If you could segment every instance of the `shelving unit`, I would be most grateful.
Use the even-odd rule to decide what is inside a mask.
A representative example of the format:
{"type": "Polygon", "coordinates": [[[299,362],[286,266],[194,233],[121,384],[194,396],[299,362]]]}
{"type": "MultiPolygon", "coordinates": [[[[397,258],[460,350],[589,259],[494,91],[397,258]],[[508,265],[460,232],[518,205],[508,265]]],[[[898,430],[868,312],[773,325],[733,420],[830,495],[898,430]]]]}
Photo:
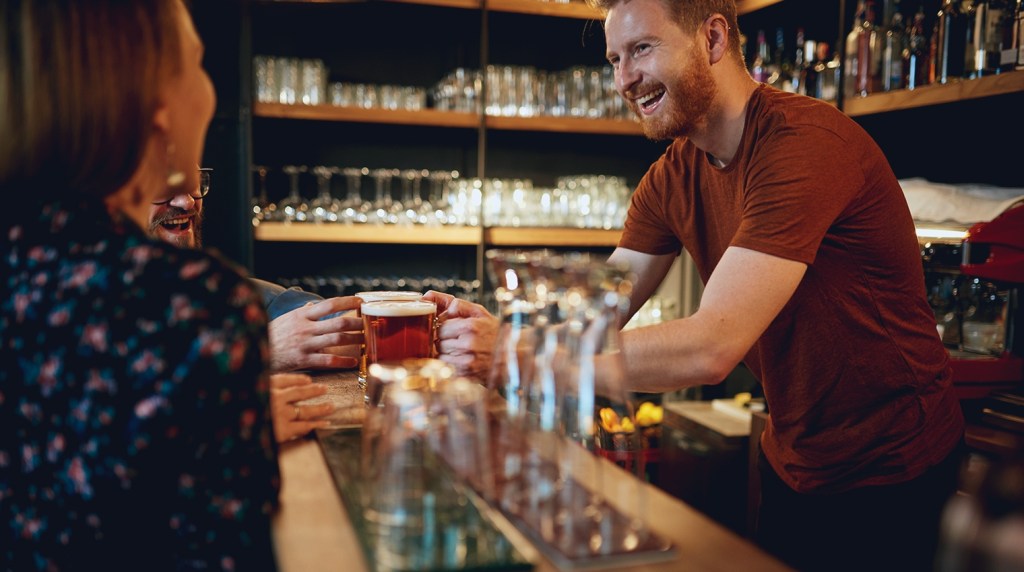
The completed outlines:
{"type": "MultiPolygon", "coordinates": [[[[453,258],[469,256],[475,277],[482,277],[483,249],[493,247],[614,248],[622,231],[554,228],[388,228],[305,224],[263,224],[250,233],[244,205],[252,185],[249,164],[339,164],[405,168],[458,169],[464,177],[514,177],[522,167],[550,177],[609,169],[605,174],[625,175],[632,185],[664,148],[645,141],[635,121],[562,117],[505,117],[427,109],[416,111],[274,104],[251,102],[252,80],[248,70],[252,55],[281,48],[283,55],[307,57],[333,56],[341,80],[426,85],[457,66],[480,69],[488,63],[523,64],[539,61],[552,70],[585,53],[584,66],[604,63],[600,13],[579,2],[561,3],[533,0],[265,0],[230,4],[242,7],[227,8],[201,3],[195,9],[218,14],[206,24],[207,54],[226,53],[225,62],[210,75],[227,77],[228,87],[218,85],[219,110],[210,134],[217,133],[217,121],[230,121],[231,137],[211,140],[206,152],[218,169],[218,189],[235,175],[240,197],[211,196],[210,207],[224,199],[223,210],[237,209],[246,242],[239,250],[252,252],[260,245],[344,245],[451,248],[453,258]],[[390,22],[378,32],[351,29],[362,40],[349,40],[329,19],[359,28],[359,17],[370,27],[390,22]],[[267,33],[280,35],[275,43],[256,45],[267,33]],[[430,29],[430,42],[409,39],[430,29]],[[530,41],[515,40],[528,27],[530,41]],[[385,44],[369,42],[365,38],[380,38],[385,44]],[[223,168],[233,160],[235,171],[223,168]]],[[[938,169],[968,169],[984,163],[951,150],[946,161],[945,141],[951,137],[943,125],[969,124],[978,134],[1005,126],[957,119],[961,108],[997,116],[1007,108],[1020,109],[1024,95],[1024,72],[1010,72],[990,77],[848,100],[843,109],[879,141],[899,176],[938,169]]],[[[818,18],[819,37],[842,37],[843,15],[815,0],[738,0],[739,23],[749,37],[765,17],[787,22],[795,12],[818,18]]],[[[219,248],[216,232],[236,232],[211,227],[209,244],[219,248]]],[[[998,154],[990,162],[1015,165],[998,154]]],[[[993,146],[1004,154],[1012,153],[1007,146],[993,146]]],[[[852,4],[838,4],[849,13],[852,4]]]]}

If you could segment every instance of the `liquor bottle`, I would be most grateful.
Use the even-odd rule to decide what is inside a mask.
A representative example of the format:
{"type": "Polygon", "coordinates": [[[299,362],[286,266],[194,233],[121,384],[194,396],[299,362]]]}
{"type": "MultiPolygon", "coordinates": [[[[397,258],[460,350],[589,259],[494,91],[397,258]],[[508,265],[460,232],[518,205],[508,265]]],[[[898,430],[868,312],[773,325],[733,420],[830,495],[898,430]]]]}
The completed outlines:
{"type": "Polygon", "coordinates": [[[1014,39],[1014,12],[1011,0],[988,0],[989,9],[987,24],[988,31],[987,36],[988,43],[985,49],[986,62],[984,70],[985,74],[999,73],[1012,70],[1016,62],[1016,53],[1014,39]]]}
{"type": "Polygon", "coordinates": [[[1017,0],[1014,19],[1014,45],[1017,51],[1015,68],[1019,70],[1024,68],[1024,0],[1017,0]]]}
{"type": "Polygon", "coordinates": [[[843,80],[842,76],[843,72],[839,53],[835,52],[830,60],[828,57],[830,47],[828,43],[818,41],[817,50],[821,60],[820,67],[816,64],[815,69],[817,73],[817,79],[819,98],[829,103],[836,104],[839,93],[840,86],[843,80]]]}
{"type": "Polygon", "coordinates": [[[962,0],[961,10],[966,21],[964,55],[964,64],[963,77],[967,79],[973,79],[981,76],[984,65],[984,58],[978,52],[983,49],[985,32],[984,27],[987,10],[987,3],[983,0],[962,0]]]}
{"type": "Polygon", "coordinates": [[[924,26],[925,13],[922,6],[915,15],[908,31],[907,44],[904,54],[904,70],[905,78],[904,82],[907,89],[914,89],[928,84],[929,61],[928,52],[928,40],[925,35],[924,26]]]}
{"type": "Polygon", "coordinates": [[[907,36],[904,30],[902,13],[896,11],[892,14],[885,38],[883,53],[882,87],[885,92],[904,88],[904,78],[903,63],[904,53],[907,47],[907,36]]]}
{"type": "Polygon", "coordinates": [[[856,95],[865,96],[880,91],[881,85],[881,79],[880,75],[882,50],[877,26],[875,24],[874,1],[868,0],[866,4],[866,8],[857,39],[857,54],[856,95]]]}
{"type": "Polygon", "coordinates": [[[796,37],[796,48],[794,54],[793,68],[789,87],[787,91],[806,95],[804,79],[809,62],[813,57],[812,53],[806,51],[806,42],[804,38],[804,32],[803,28],[797,28],[796,37]]]}
{"type": "Polygon", "coordinates": [[[793,72],[793,65],[785,48],[784,37],[784,31],[782,27],[776,28],[776,45],[770,68],[769,79],[768,83],[784,91],[791,91],[791,84],[793,72]]]}
{"type": "Polygon", "coordinates": [[[965,62],[964,55],[966,47],[967,33],[967,17],[961,9],[961,3],[954,0],[944,0],[938,15],[938,31],[936,59],[936,81],[943,84],[948,83],[963,76],[965,62]]]}
{"type": "Polygon", "coordinates": [[[756,43],[757,52],[752,63],[750,73],[754,80],[760,83],[767,83],[770,74],[768,66],[770,65],[770,57],[764,31],[759,29],[757,36],[757,45],[756,43]]]}
{"type": "Polygon", "coordinates": [[[845,39],[845,45],[843,67],[843,93],[846,98],[850,98],[857,93],[858,51],[858,43],[865,13],[865,0],[858,0],[853,25],[850,30],[845,39]]]}

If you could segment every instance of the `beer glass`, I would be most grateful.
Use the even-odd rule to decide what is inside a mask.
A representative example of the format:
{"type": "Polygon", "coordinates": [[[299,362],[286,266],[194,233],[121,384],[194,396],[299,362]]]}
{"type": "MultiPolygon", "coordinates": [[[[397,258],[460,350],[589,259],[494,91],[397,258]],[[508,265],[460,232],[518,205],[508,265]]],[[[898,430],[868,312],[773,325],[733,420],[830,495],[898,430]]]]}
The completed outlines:
{"type": "MultiPolygon", "coordinates": [[[[382,301],[405,302],[417,301],[421,299],[422,294],[418,292],[394,291],[364,291],[354,295],[361,299],[363,303],[382,301]]],[[[357,376],[357,382],[365,397],[366,393],[367,370],[366,351],[365,339],[360,348],[359,366],[357,376]]]]}
{"type": "Polygon", "coordinates": [[[361,304],[364,330],[364,340],[366,347],[366,361],[368,365],[385,362],[394,362],[412,358],[428,358],[432,356],[434,322],[436,314],[436,303],[425,301],[375,301],[361,304]]]}

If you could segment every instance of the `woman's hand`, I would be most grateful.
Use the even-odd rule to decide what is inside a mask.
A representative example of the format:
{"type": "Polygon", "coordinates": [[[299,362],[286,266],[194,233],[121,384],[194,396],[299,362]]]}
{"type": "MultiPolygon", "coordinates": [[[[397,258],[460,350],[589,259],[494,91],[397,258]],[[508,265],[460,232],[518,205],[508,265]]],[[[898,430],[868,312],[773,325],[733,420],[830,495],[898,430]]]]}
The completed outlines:
{"type": "Polygon", "coordinates": [[[491,315],[483,306],[446,294],[430,290],[424,295],[424,299],[435,302],[438,308],[437,346],[440,359],[453,366],[458,375],[482,381],[486,381],[490,371],[499,325],[499,319],[491,315]]]}
{"type": "Polygon", "coordinates": [[[322,418],[335,411],[335,406],[331,403],[299,405],[298,402],[327,394],[326,386],[314,384],[310,376],[304,374],[288,373],[270,375],[270,396],[273,428],[276,440],[281,443],[303,436],[315,429],[329,427],[329,421],[322,418]]]}

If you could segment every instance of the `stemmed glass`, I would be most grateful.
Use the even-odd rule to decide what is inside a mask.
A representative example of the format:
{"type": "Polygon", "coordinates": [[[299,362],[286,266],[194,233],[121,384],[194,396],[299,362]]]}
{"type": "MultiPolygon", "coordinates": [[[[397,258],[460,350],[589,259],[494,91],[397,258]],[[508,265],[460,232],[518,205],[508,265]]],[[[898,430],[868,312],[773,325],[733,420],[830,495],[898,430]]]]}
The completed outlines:
{"type": "Polygon", "coordinates": [[[324,166],[317,166],[313,168],[313,174],[317,177],[318,187],[318,195],[309,205],[312,220],[317,223],[332,222],[337,222],[339,218],[339,214],[342,209],[342,202],[331,195],[331,180],[337,169],[324,166]]]}
{"type": "Polygon", "coordinates": [[[369,174],[369,170],[366,167],[360,168],[351,167],[342,169],[342,174],[346,177],[347,189],[346,199],[343,201],[340,219],[346,223],[363,223],[367,222],[367,215],[362,209],[364,202],[361,193],[362,177],[369,174]]]}
{"type": "Polygon", "coordinates": [[[308,168],[304,166],[287,165],[282,169],[290,178],[290,189],[289,193],[277,206],[277,210],[282,213],[282,219],[286,222],[304,222],[307,220],[309,207],[304,198],[300,195],[299,188],[299,174],[307,172],[308,168]]]}
{"type": "Polygon", "coordinates": [[[384,224],[396,222],[390,218],[394,202],[391,195],[391,183],[393,176],[393,169],[373,169],[369,174],[373,178],[375,186],[375,197],[372,203],[364,206],[364,211],[367,217],[367,221],[376,224],[384,224]]]}
{"type": "Polygon", "coordinates": [[[425,208],[429,209],[429,215],[427,219],[427,224],[450,224],[454,222],[451,210],[452,206],[450,200],[450,184],[454,177],[458,176],[458,172],[440,171],[430,171],[427,175],[429,186],[428,198],[425,202],[425,208]]]}
{"type": "Polygon", "coordinates": [[[268,169],[266,166],[258,165],[252,166],[252,172],[257,173],[259,184],[259,190],[257,196],[253,198],[251,202],[252,222],[253,226],[258,226],[262,220],[274,220],[276,212],[276,205],[268,199],[267,193],[266,180],[268,169]]]}
{"type": "Polygon", "coordinates": [[[420,170],[408,169],[401,172],[401,181],[402,189],[401,206],[405,208],[399,215],[399,222],[406,223],[417,223],[421,224],[426,222],[426,214],[422,212],[424,205],[420,191],[422,178],[420,170]]]}

